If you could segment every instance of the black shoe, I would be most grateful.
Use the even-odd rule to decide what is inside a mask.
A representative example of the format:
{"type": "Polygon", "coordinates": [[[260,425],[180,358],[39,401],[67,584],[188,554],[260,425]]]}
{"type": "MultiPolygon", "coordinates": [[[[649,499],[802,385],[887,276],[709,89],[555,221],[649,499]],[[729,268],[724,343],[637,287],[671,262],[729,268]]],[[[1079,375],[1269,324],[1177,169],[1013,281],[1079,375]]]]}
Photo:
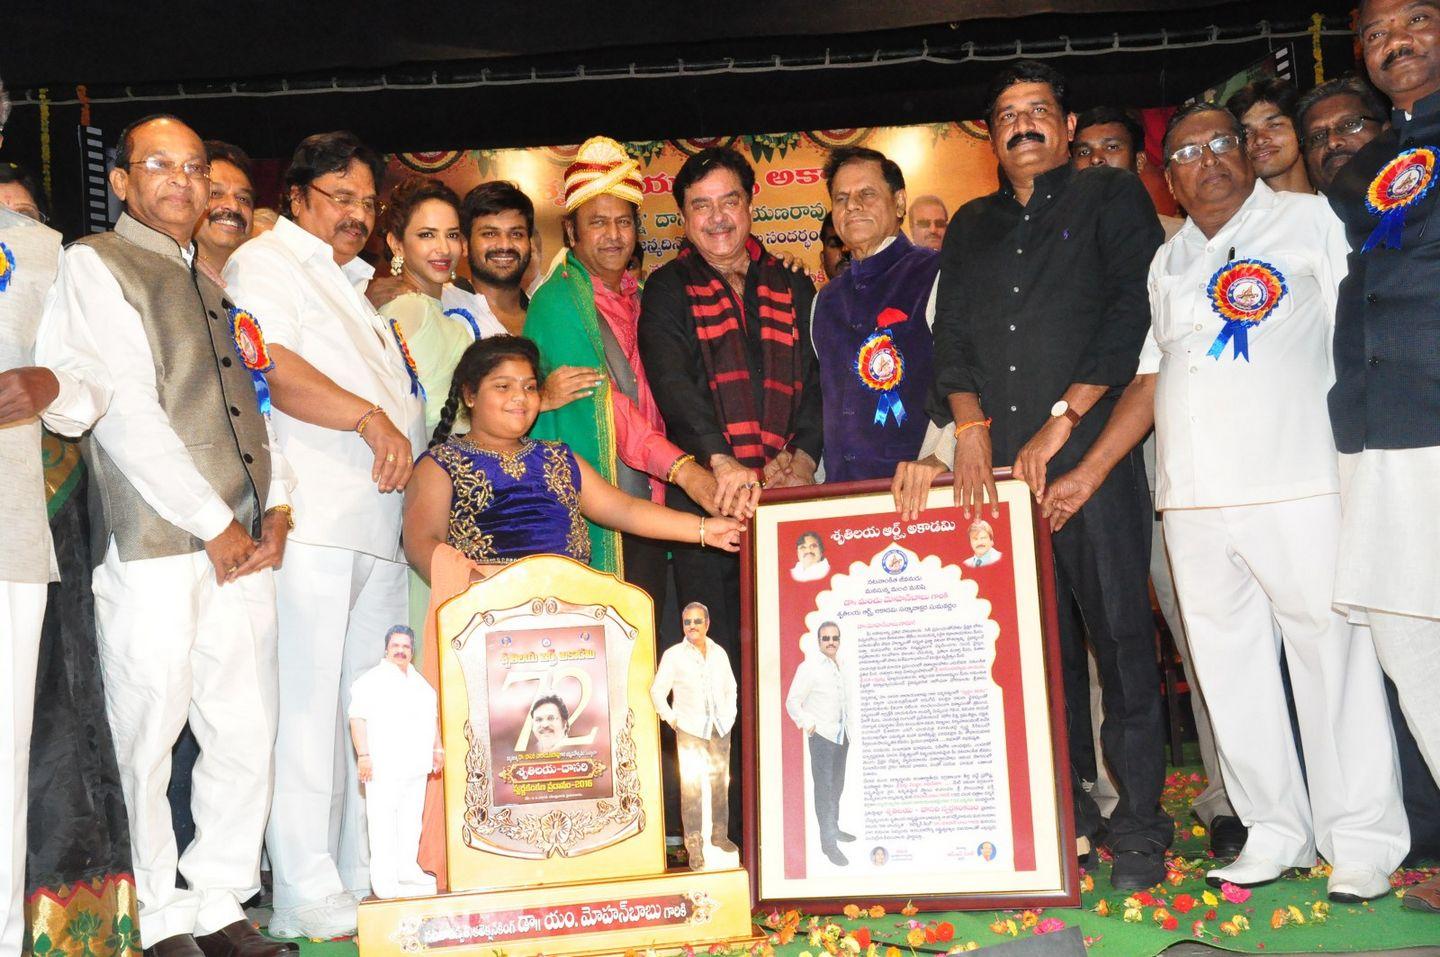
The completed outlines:
{"type": "Polygon", "coordinates": [[[842,830],[837,830],[836,835],[838,841],[845,842],[852,842],[857,839],[855,836],[842,830]]]}
{"type": "Polygon", "coordinates": [[[1208,827],[1210,835],[1210,849],[1215,858],[1233,858],[1238,856],[1243,849],[1248,835],[1248,830],[1237,816],[1226,815],[1217,815],[1211,819],[1208,827]]]}
{"type": "Polygon", "coordinates": [[[191,934],[177,934],[162,940],[143,950],[144,957],[205,957],[205,953],[199,946],[191,934]]]}
{"type": "Polygon", "coordinates": [[[1118,890],[1137,890],[1146,889],[1164,881],[1166,874],[1164,850],[1157,847],[1154,851],[1124,850],[1115,852],[1111,875],[1111,883],[1118,890]]]}
{"type": "Polygon", "coordinates": [[[831,862],[837,866],[847,866],[849,862],[843,853],[838,848],[832,845],[822,847],[822,851],[831,862]]]}

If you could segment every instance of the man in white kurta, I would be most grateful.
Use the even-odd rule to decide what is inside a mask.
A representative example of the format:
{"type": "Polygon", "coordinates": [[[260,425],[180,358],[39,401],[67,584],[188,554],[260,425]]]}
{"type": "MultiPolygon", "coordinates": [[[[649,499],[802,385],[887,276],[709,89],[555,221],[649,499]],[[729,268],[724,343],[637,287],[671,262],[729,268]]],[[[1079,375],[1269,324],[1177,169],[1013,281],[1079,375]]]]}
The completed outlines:
{"type": "Polygon", "coordinates": [[[95,372],[82,366],[83,355],[56,348],[53,321],[42,321],[44,307],[52,308],[57,293],[54,283],[61,261],[61,234],[0,205],[0,528],[4,528],[4,547],[0,551],[0,692],[6,696],[0,704],[0,954],[19,953],[24,933],[22,902],[25,872],[27,785],[37,662],[48,583],[59,578],[47,518],[40,421],[61,434],[78,435],[102,412],[109,396],[95,372]]]}
{"type": "Polygon", "coordinates": [[[292,947],[263,940],[246,918],[241,904],[258,891],[261,843],[269,802],[276,691],[274,566],[282,559],[289,522],[288,476],[261,411],[255,381],[235,337],[230,298],[196,267],[191,231],[209,193],[204,149],[193,131],[171,118],[152,118],[125,131],[109,182],[126,207],[113,232],[84,237],[68,249],[58,286],[57,337],[67,351],[91,351],[113,396],[83,447],[90,473],[93,555],[104,557],[92,581],[106,702],[128,813],[143,947],[165,956],[198,957],[201,943],[223,953],[244,945],[247,954],[281,954],[292,947]],[[188,717],[202,749],[193,774],[192,809],[197,835],[179,860],[166,793],[172,748],[188,717]]]}
{"type": "Polygon", "coordinates": [[[375,896],[382,899],[435,895],[437,881],[421,869],[417,862],[427,776],[440,768],[443,755],[439,742],[436,692],[413,665],[414,634],[407,626],[394,626],[386,636],[384,660],[358,678],[352,686],[347,715],[365,797],[370,854],[370,880],[375,896]]]}
{"type": "Polygon", "coordinates": [[[728,836],[731,732],[737,715],[737,684],[725,650],[708,637],[709,611],[702,603],[691,603],[682,610],[683,641],[664,651],[649,693],[659,716],[676,732],[679,763],[682,826],[691,870],[700,870],[704,865],[703,796],[708,786],[710,797],[710,844],[727,854],[739,850],[728,836]]]}
{"type": "Polygon", "coordinates": [[[375,224],[378,158],[350,133],[312,135],[298,147],[286,176],[289,217],[234,252],[224,272],[228,290],[263,325],[276,365],[270,376],[276,436],[296,475],[296,526],[277,584],[279,616],[280,728],[276,746],[274,808],[267,830],[267,848],[273,869],[275,913],[269,930],[279,937],[331,937],[355,932],[356,900],[370,891],[363,809],[355,760],[341,724],[354,678],[373,663],[373,637],[407,616],[407,571],[400,545],[403,486],[415,455],[424,448],[422,400],[401,349],[400,335],[368,304],[361,289],[374,270],[357,256],[375,224]]]}
{"type": "Polygon", "coordinates": [[[838,825],[839,804],[844,785],[850,738],[849,722],[852,713],[845,678],[839,667],[840,629],[836,622],[823,622],[817,630],[816,638],[821,654],[807,656],[797,669],[786,698],[786,711],[790,718],[807,737],[811,768],[812,788],[822,853],[837,866],[847,866],[848,860],[838,847],[837,841],[855,841],[855,836],[841,830],[838,825]]]}
{"type": "Polygon", "coordinates": [[[1167,178],[1190,219],[1157,253],[1148,276],[1153,322],[1140,362],[1140,374],[1156,373],[1157,505],[1163,515],[1173,574],[1198,676],[1211,712],[1231,801],[1250,833],[1235,863],[1208,873],[1211,881],[1253,886],[1275,880],[1286,867],[1313,865],[1317,848],[1335,868],[1328,884],[1331,899],[1352,902],[1388,894],[1388,876],[1408,851],[1409,838],[1380,668],[1367,630],[1352,627],[1330,604],[1340,531],[1338,461],[1324,399],[1333,379],[1330,351],[1338,287],[1348,251],[1340,224],[1322,200],[1305,194],[1275,193],[1255,177],[1232,117],[1214,107],[1179,116],[1166,138],[1167,178]],[[1306,760],[1303,778],[1290,728],[1279,668],[1283,640],[1306,760]],[[1183,163],[1174,151],[1199,146],[1183,163]]]}

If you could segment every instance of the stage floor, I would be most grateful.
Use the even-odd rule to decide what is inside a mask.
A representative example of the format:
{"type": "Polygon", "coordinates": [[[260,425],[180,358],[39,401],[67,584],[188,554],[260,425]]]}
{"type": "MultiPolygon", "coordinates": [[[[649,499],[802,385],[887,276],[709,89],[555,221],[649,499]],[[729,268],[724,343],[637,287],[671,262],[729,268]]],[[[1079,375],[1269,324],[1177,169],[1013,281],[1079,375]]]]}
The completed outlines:
{"type": "MultiPolygon", "coordinates": [[[[1021,912],[888,913],[870,917],[868,901],[854,901],[863,916],[816,919],[798,914],[756,915],[771,928],[775,954],[785,957],[847,950],[840,942],[846,934],[876,945],[875,957],[907,957],[965,949],[981,949],[1021,937],[1072,927],[1080,928],[1092,957],[1144,957],[1160,953],[1192,957],[1221,950],[1245,953],[1375,953],[1440,955],[1440,915],[1407,911],[1401,906],[1404,887],[1435,873],[1434,867],[1402,870],[1392,878],[1392,894],[1364,905],[1328,904],[1324,865],[1302,877],[1282,880],[1231,900],[1205,884],[1207,836],[1189,815],[1190,802],[1205,786],[1200,768],[1172,768],[1165,792],[1165,806],[1177,822],[1168,880],[1147,892],[1126,895],[1109,887],[1109,864],[1103,861],[1085,878],[1082,908],[1021,912]]],[[[357,953],[353,941],[302,942],[302,957],[351,957],[357,953]]],[[[256,913],[262,925],[268,915],[256,913]]]]}

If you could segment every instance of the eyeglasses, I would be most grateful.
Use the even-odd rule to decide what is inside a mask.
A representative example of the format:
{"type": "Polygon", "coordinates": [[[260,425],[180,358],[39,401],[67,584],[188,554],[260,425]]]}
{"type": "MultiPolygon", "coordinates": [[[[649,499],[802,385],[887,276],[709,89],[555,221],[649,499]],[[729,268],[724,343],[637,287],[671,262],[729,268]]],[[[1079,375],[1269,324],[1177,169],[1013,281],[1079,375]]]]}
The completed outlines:
{"type": "Polygon", "coordinates": [[[820,636],[818,640],[822,643],[838,643],[841,637],[837,636],[820,636]]]}
{"type": "Polygon", "coordinates": [[[385,204],[372,197],[361,198],[347,193],[332,193],[311,183],[309,188],[321,194],[343,209],[352,210],[359,208],[370,214],[377,215],[385,211],[385,204]]]}
{"type": "Polygon", "coordinates": [[[1238,148],[1242,141],[1242,137],[1235,134],[1228,134],[1214,138],[1205,144],[1191,144],[1181,147],[1170,154],[1170,160],[1175,163],[1182,164],[1189,164],[1198,161],[1207,147],[1214,156],[1224,155],[1231,152],[1238,148]]]}
{"type": "Polygon", "coordinates": [[[0,202],[0,206],[4,207],[17,214],[30,218],[35,221],[42,223],[49,223],[48,217],[33,204],[23,203],[14,205],[0,202]]]}
{"type": "Polygon", "coordinates": [[[132,161],[126,164],[129,167],[142,167],[150,174],[168,176],[172,175],[177,171],[182,172],[187,178],[208,179],[211,171],[210,165],[203,162],[193,161],[182,163],[156,156],[152,156],[139,161],[132,161]]]}
{"type": "Polygon", "coordinates": [[[1332,136],[1345,137],[1354,135],[1362,131],[1366,122],[1381,123],[1379,119],[1373,117],[1361,115],[1356,115],[1342,119],[1331,127],[1321,127],[1308,134],[1303,141],[1303,145],[1306,150],[1317,150],[1325,146],[1332,136]]]}
{"type": "Polygon", "coordinates": [[[687,625],[700,625],[705,623],[706,619],[702,618],[682,618],[682,624],[687,625]]]}

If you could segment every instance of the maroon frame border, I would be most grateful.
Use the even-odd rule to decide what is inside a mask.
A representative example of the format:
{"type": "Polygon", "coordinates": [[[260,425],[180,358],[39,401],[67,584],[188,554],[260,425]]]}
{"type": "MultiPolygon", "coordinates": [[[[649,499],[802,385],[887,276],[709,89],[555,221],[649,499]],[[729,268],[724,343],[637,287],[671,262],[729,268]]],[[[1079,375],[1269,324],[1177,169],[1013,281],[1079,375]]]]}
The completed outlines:
{"type": "MultiPolygon", "coordinates": [[[[1058,893],[1023,894],[979,893],[918,895],[911,898],[866,898],[894,911],[911,902],[924,911],[1020,909],[1035,907],[1072,907],[1080,905],[1080,877],[1075,848],[1075,828],[1051,534],[1032,499],[1029,506],[1036,543],[1036,567],[1041,603],[1041,618],[1055,788],[1060,833],[1059,846],[1063,855],[1062,888],[1058,893]]],[[[747,529],[740,547],[742,706],[740,710],[742,737],[743,864],[750,876],[752,909],[799,908],[814,914],[840,914],[848,900],[836,898],[760,898],[759,889],[758,786],[756,768],[758,691],[755,673],[755,538],[747,529]]],[[[839,498],[891,491],[890,479],[872,480],[766,490],[760,504],[839,498]]],[[[954,476],[948,472],[936,476],[930,487],[952,485],[954,476]]],[[[995,481],[1011,479],[1010,468],[993,470],[995,481]]]]}

